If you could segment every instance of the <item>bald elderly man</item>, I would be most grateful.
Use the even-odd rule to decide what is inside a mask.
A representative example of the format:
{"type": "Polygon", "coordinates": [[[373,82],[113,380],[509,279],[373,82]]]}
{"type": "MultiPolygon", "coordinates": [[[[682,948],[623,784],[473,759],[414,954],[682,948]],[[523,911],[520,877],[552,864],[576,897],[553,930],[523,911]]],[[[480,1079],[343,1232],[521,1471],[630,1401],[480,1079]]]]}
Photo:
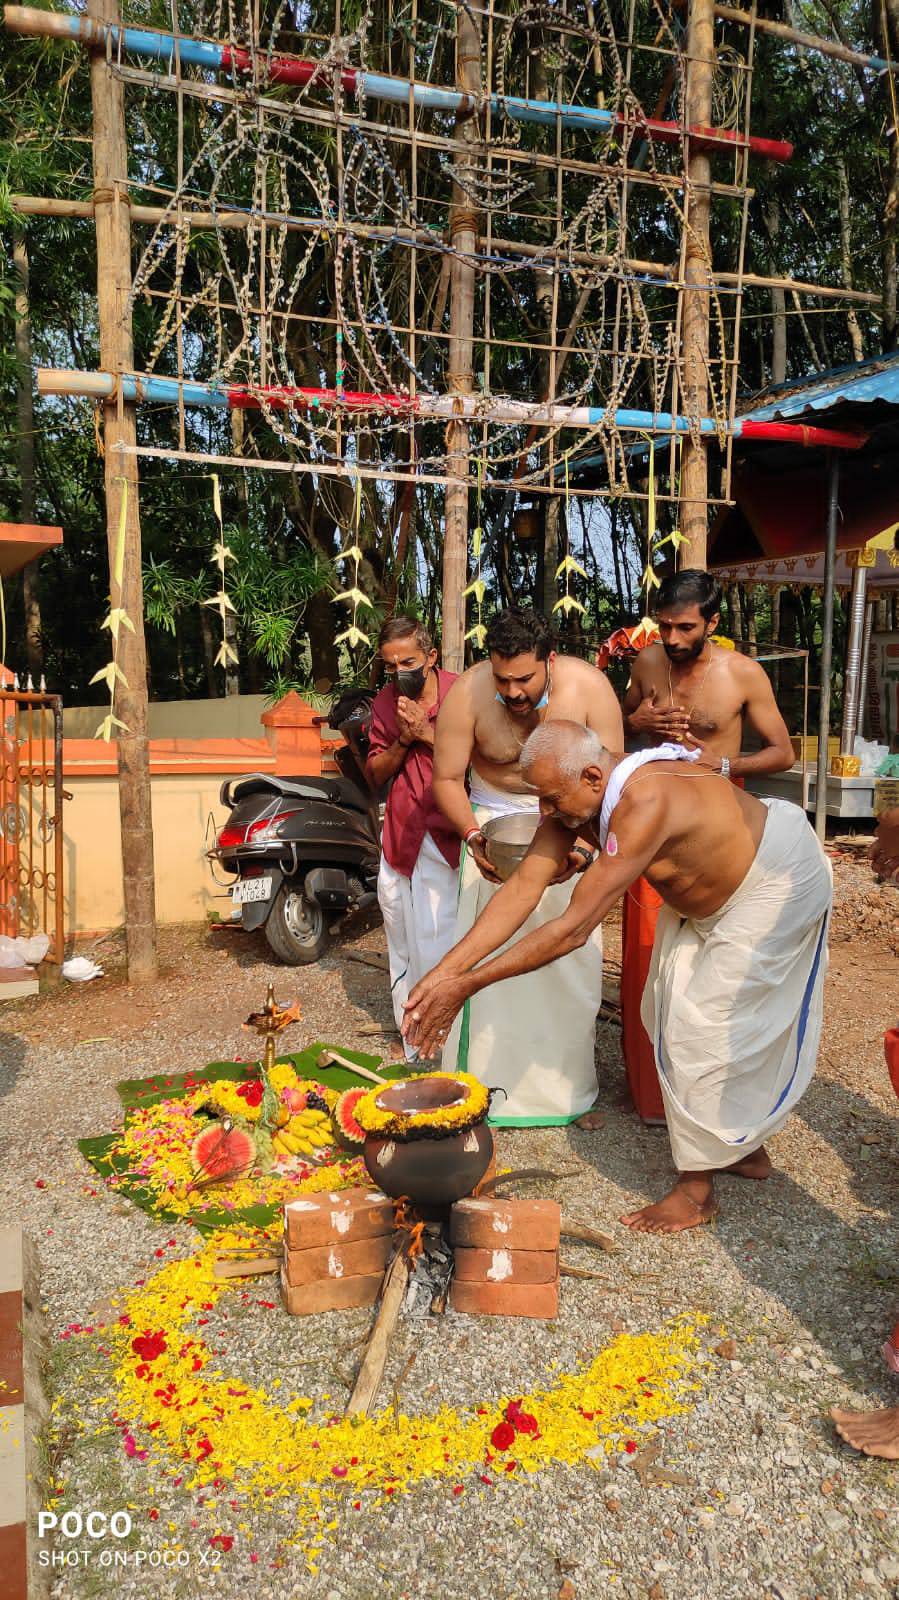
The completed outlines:
{"type": "Polygon", "coordinates": [[[665,902],[659,918],[641,1015],[654,1046],[678,1180],[664,1199],[620,1219],[640,1232],[675,1233],[709,1221],[717,1211],[713,1177],[722,1170],[761,1180],[771,1171],[763,1141],[783,1124],[813,1076],[821,1027],[833,874],[803,811],[786,801],[760,801],[741,791],[681,745],[669,744],[621,758],[607,751],[592,731],[560,719],[533,732],[519,758],[525,778],[537,789],[543,821],[523,863],[488,905],[470,932],[413,991],[407,1004],[406,1033],[427,1056],[468,996],[492,984],[536,969],[581,946],[630,885],[643,873],[665,902]],[[601,855],[583,872],[565,913],[501,950],[525,922],[568,855],[573,833],[592,837],[601,855]]]}

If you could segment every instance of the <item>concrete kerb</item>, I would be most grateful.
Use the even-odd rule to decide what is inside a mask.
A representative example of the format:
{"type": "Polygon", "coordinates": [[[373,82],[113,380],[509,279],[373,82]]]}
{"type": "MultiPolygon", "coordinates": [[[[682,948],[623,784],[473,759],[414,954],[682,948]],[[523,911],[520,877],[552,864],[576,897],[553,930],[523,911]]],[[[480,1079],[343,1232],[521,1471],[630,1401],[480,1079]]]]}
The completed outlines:
{"type": "Polygon", "coordinates": [[[37,1517],[42,1502],[43,1472],[39,1442],[47,1424],[48,1408],[43,1381],[47,1347],[39,1296],[39,1266],[37,1250],[18,1225],[0,1227],[0,1562],[5,1600],[46,1600],[50,1592],[50,1570],[38,1564],[37,1517]]]}

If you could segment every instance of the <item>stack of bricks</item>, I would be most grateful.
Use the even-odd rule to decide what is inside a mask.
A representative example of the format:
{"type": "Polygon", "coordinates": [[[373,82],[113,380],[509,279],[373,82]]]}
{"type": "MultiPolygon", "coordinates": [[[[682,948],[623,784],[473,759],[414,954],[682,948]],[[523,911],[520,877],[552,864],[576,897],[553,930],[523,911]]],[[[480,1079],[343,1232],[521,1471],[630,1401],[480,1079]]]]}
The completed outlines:
{"type": "Polygon", "coordinates": [[[300,1316],[370,1305],[378,1299],[392,1247],[394,1228],[393,1203],[380,1192],[357,1189],[305,1196],[284,1206],[284,1249],[280,1280],[283,1305],[289,1314],[300,1316]]]}
{"type": "Polygon", "coordinates": [[[558,1314],[559,1274],[560,1206],[549,1200],[504,1200],[492,1198],[468,1198],[452,1206],[450,1236],[454,1251],[454,1274],[449,1302],[455,1311],[483,1315],[553,1318],[558,1314]]]}

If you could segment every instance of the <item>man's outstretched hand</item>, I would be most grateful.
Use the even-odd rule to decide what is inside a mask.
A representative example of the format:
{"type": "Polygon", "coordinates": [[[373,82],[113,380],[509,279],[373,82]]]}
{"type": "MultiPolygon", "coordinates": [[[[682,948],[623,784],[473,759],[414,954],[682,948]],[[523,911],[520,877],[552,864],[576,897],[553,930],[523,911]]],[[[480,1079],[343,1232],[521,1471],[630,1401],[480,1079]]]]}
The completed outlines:
{"type": "Polygon", "coordinates": [[[470,988],[466,977],[440,975],[436,969],[414,988],[405,1004],[405,1018],[402,1029],[403,1037],[417,1047],[421,1058],[435,1058],[443,1048],[455,1017],[469,995],[470,988]]]}

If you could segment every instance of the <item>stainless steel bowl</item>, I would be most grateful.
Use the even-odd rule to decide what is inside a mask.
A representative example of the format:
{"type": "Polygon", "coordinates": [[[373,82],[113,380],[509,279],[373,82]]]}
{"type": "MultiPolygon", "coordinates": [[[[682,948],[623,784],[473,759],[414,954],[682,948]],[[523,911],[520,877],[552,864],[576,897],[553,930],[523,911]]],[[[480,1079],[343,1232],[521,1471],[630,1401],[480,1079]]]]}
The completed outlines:
{"type": "Polygon", "coordinates": [[[537,810],[493,818],[485,824],[483,830],[488,858],[502,881],[506,881],[521,863],[529,848],[541,819],[537,810]]]}

